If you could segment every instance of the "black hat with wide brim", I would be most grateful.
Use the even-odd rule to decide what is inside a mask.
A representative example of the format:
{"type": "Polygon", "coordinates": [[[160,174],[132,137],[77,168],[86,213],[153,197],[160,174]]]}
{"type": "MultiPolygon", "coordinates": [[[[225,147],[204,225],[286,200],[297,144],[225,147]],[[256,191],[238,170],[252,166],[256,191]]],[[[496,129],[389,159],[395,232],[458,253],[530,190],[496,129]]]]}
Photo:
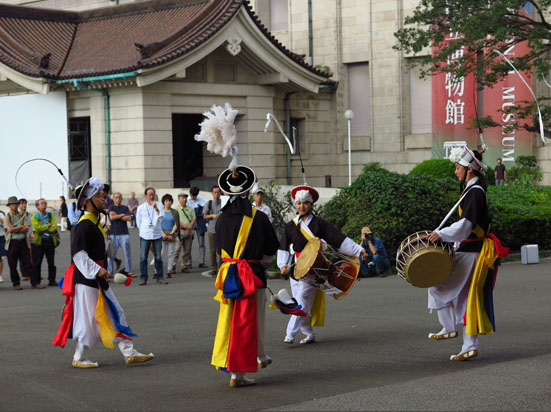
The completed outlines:
{"type": "Polygon", "coordinates": [[[235,170],[237,176],[233,176],[232,169],[227,169],[219,176],[218,182],[220,189],[225,193],[232,195],[239,195],[247,193],[252,188],[256,181],[256,176],[253,170],[246,166],[238,165],[235,170]]]}

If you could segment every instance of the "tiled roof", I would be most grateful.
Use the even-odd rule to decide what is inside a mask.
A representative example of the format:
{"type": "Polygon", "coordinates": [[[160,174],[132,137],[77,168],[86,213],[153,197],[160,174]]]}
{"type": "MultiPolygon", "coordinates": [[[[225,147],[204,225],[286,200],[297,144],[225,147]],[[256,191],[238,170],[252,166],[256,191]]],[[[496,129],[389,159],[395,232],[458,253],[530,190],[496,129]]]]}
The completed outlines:
{"type": "Polygon", "coordinates": [[[0,62],[24,75],[54,79],[69,79],[121,73],[159,66],[184,55],[207,41],[228,23],[243,7],[260,30],[280,51],[300,65],[318,75],[328,78],[329,74],[308,65],[302,57],[290,51],[277,41],[262,24],[252,10],[247,0],[154,0],[82,12],[57,11],[16,6],[0,5],[0,62]]]}

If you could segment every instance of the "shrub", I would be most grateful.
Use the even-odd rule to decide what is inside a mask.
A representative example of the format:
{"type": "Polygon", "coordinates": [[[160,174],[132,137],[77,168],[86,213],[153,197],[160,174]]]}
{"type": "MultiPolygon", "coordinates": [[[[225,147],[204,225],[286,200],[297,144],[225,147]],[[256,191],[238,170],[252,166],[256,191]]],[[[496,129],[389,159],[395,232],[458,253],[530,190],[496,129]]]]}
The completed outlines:
{"type": "Polygon", "coordinates": [[[361,227],[368,225],[384,243],[389,257],[392,261],[401,241],[411,234],[421,230],[431,230],[437,227],[457,199],[458,193],[458,184],[454,180],[412,175],[403,175],[391,172],[369,164],[351,186],[343,189],[329,202],[321,208],[322,217],[337,227],[345,234],[359,242],[361,227]]]}
{"type": "MultiPolygon", "coordinates": [[[[456,179],[454,172],[455,170],[455,165],[447,159],[431,159],[421,162],[410,171],[410,175],[429,176],[439,178],[447,178],[456,179]]],[[[495,175],[494,170],[495,169],[488,165],[488,170],[485,175],[485,179],[488,185],[495,185],[495,175]]]]}
{"type": "Polygon", "coordinates": [[[439,178],[449,178],[454,179],[455,177],[454,170],[455,172],[455,166],[450,160],[446,159],[429,159],[420,163],[411,170],[410,173],[411,175],[422,176],[427,176],[439,178]]]}
{"type": "Polygon", "coordinates": [[[523,244],[539,244],[540,249],[551,249],[551,187],[540,187],[512,185],[508,186],[489,187],[488,191],[489,207],[492,220],[492,230],[504,245],[518,251],[523,244]]]}
{"type": "MultiPolygon", "coordinates": [[[[411,175],[402,175],[369,165],[352,185],[343,189],[320,210],[322,217],[334,225],[352,239],[359,241],[361,227],[368,226],[382,239],[390,259],[394,261],[396,252],[402,240],[411,234],[421,230],[432,230],[436,228],[460,196],[457,180],[411,175]]],[[[489,205],[492,222],[492,232],[498,236],[504,245],[514,250],[527,243],[538,243],[542,249],[551,248],[551,187],[490,186],[488,190],[489,205]]],[[[448,223],[458,218],[456,213],[448,223]]]]}
{"type": "Polygon", "coordinates": [[[537,161],[535,156],[532,155],[528,156],[517,156],[515,164],[511,169],[507,171],[507,183],[517,185],[534,185],[543,179],[543,172],[537,165],[537,161]]]}
{"type": "Polygon", "coordinates": [[[290,192],[282,193],[281,187],[277,186],[274,181],[270,181],[267,185],[262,187],[264,194],[264,203],[271,209],[273,221],[272,223],[278,237],[281,237],[286,223],[289,221],[288,217],[290,213],[294,208],[291,198],[290,192]]]}

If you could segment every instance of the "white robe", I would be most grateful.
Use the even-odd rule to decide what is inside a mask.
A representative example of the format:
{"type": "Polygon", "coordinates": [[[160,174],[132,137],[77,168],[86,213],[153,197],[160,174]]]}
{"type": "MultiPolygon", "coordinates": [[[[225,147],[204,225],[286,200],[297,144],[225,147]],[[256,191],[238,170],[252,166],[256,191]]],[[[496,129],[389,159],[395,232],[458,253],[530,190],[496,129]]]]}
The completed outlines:
{"type": "MultiPolygon", "coordinates": [[[[77,283],[75,286],[75,294],[73,302],[73,340],[77,341],[86,346],[91,347],[98,343],[101,339],[98,326],[95,317],[97,302],[100,290],[86,285],[77,283]]],[[[80,272],[88,279],[94,279],[101,266],[90,259],[86,251],[80,251],[73,256],[73,261],[80,272]]],[[[118,312],[120,323],[125,326],[128,326],[124,312],[110,286],[105,293],[114,304],[118,312]]],[[[116,330],[111,313],[108,309],[107,315],[116,330]]]]}

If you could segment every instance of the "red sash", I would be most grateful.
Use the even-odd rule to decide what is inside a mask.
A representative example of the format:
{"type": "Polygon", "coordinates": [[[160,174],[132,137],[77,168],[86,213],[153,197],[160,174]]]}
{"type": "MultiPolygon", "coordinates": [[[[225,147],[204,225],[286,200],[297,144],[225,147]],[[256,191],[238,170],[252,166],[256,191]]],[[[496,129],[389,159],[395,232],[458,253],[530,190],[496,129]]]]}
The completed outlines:
{"type": "Polygon", "coordinates": [[[227,370],[235,372],[248,372],[253,373],[257,372],[257,361],[256,356],[250,356],[251,353],[257,354],[258,323],[257,318],[257,305],[255,292],[264,285],[262,282],[253,272],[248,262],[259,262],[254,260],[223,258],[223,262],[237,263],[238,269],[238,275],[243,287],[243,296],[234,300],[234,307],[232,317],[231,331],[228,351],[227,366],[227,370]]]}
{"type": "MultiPolygon", "coordinates": [[[[51,343],[55,346],[59,346],[64,349],[69,334],[72,330],[72,326],[74,318],[74,309],[73,304],[75,289],[73,280],[75,267],[76,267],[73,262],[66,270],[63,282],[62,295],[65,295],[65,306],[63,311],[62,322],[55,337],[51,343]]],[[[103,267],[103,260],[96,262],[103,267]]]]}

